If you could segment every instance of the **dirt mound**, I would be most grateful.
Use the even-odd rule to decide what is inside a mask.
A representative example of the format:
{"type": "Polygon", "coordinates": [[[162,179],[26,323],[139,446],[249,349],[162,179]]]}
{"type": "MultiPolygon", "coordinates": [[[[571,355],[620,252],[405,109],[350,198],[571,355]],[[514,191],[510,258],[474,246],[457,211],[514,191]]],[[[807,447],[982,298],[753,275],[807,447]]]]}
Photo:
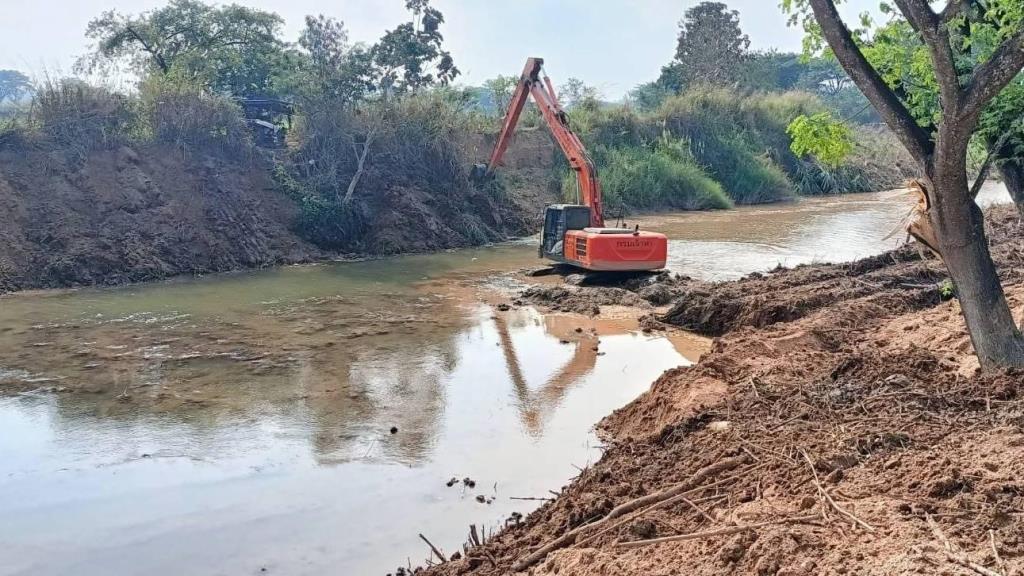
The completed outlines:
{"type": "MultiPolygon", "coordinates": [[[[906,246],[896,250],[847,264],[801,266],[791,269],[782,269],[766,275],[753,274],[737,282],[715,283],[695,281],[669,281],[657,296],[674,298],[676,303],[660,320],[706,335],[717,336],[743,326],[761,327],[802,318],[815,311],[845,300],[864,300],[885,307],[893,312],[905,312],[934,306],[942,300],[940,284],[948,277],[941,261],[921,254],[915,246],[906,246]]],[[[1013,210],[1006,207],[990,210],[987,220],[993,255],[1005,281],[1016,281],[1021,278],[1024,255],[1010,239],[1020,233],[1020,224],[1013,210]]]]}
{"type": "MultiPolygon", "coordinates": [[[[601,423],[607,447],[600,462],[585,471],[555,499],[482,546],[468,546],[464,558],[432,568],[432,574],[640,574],[751,575],[840,574],[1009,574],[1024,567],[1024,372],[977,374],[956,300],[923,306],[905,300],[926,288],[901,286],[933,279],[930,263],[896,257],[840,267],[818,265],[717,286],[740,295],[750,285],[767,293],[773,278],[780,295],[814,278],[836,290],[854,278],[880,287],[853,297],[832,299],[759,327],[750,325],[756,313],[722,326],[726,332],[696,366],[668,371],[645,394],[601,423]]],[[[1006,230],[993,234],[993,253],[1007,263],[1024,248],[1024,240],[1006,230]]],[[[1016,310],[1024,301],[1018,270],[1010,270],[1008,294],[1016,310]]],[[[992,214],[994,228],[1015,225],[1001,209],[992,214]]]]}
{"type": "Polygon", "coordinates": [[[520,298],[523,301],[543,306],[552,310],[590,315],[596,315],[600,313],[600,306],[616,305],[638,307],[646,307],[647,303],[636,293],[622,288],[610,287],[581,287],[569,285],[557,286],[532,286],[523,291],[520,298]]]}

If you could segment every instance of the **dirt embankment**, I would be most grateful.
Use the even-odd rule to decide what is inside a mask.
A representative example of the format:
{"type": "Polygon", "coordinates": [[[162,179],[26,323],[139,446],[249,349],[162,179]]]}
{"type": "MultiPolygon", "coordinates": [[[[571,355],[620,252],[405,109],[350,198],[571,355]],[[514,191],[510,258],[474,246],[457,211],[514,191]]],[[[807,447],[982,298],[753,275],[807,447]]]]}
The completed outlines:
{"type": "MultiPolygon", "coordinates": [[[[665,287],[681,299],[662,320],[722,335],[696,366],[668,371],[645,394],[601,423],[608,446],[602,459],[563,490],[560,496],[481,546],[469,546],[463,558],[432,568],[432,574],[589,574],[626,575],[968,574],[1007,575],[1024,569],[1024,373],[979,374],[956,300],[942,301],[933,285],[943,277],[939,263],[903,251],[842,266],[810,266],[717,285],[671,279],[665,287]]],[[[1013,308],[1020,311],[1024,298],[1020,274],[1024,247],[1019,223],[1008,207],[990,212],[993,250],[1004,271],[1013,308]]]]}
{"type": "MultiPolygon", "coordinates": [[[[28,289],[120,284],[158,279],[184,274],[197,274],[311,261],[340,255],[310,244],[295,230],[297,207],[272,181],[269,160],[232,161],[210,157],[186,157],[170,147],[148,146],[93,151],[81,162],[70,161],[60,150],[7,148],[0,153],[0,293],[28,289]]],[[[373,193],[372,220],[359,244],[346,252],[381,254],[429,251],[477,244],[532,232],[550,193],[535,172],[551,165],[551,142],[545,135],[519,137],[508,153],[512,186],[501,203],[478,193],[469,205],[452,209],[450,199],[426,193],[412,184],[373,193]]]]}
{"type": "Polygon", "coordinates": [[[243,166],[211,158],[187,160],[170,148],[150,147],[135,149],[126,148],[94,152],[78,167],[59,154],[35,150],[7,151],[0,154],[0,291],[145,281],[180,274],[193,274],[305,261],[322,256],[316,248],[301,241],[288,230],[295,210],[288,199],[274,192],[266,171],[255,165],[243,166]]]}

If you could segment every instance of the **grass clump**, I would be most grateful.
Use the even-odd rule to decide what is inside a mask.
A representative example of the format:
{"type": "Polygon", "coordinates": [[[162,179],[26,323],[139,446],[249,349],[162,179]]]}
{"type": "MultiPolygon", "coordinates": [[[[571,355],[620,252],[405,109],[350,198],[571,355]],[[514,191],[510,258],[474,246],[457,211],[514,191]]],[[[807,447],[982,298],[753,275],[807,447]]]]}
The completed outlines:
{"type": "Polygon", "coordinates": [[[252,134],[239,106],[229,98],[211,93],[196,84],[170,76],[151,76],[142,84],[140,101],[141,109],[140,115],[147,136],[158,142],[175,146],[187,154],[194,151],[217,154],[237,159],[247,157],[253,150],[252,134]]]}
{"type": "Polygon", "coordinates": [[[127,97],[100,86],[94,86],[79,80],[70,79],[47,80],[37,87],[28,114],[27,130],[39,139],[60,149],[75,160],[83,160],[90,151],[118,146],[130,140],[137,128],[137,104],[127,97]]]}
{"type": "MultiPolygon", "coordinates": [[[[680,142],[662,141],[650,151],[642,147],[626,146],[603,149],[597,159],[601,168],[601,179],[604,204],[611,209],[639,209],[665,207],[686,210],[722,209],[732,207],[732,202],[721,186],[704,172],[680,142]]],[[[576,177],[570,171],[563,180],[563,195],[567,201],[576,201],[576,177]]]]}

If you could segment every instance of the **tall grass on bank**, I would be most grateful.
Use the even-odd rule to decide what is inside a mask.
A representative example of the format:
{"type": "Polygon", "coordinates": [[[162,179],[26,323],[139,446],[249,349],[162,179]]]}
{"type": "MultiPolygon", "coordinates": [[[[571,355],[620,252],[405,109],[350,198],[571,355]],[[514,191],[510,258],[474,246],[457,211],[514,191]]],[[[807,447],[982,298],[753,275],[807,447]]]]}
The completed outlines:
{"type": "MultiPolygon", "coordinates": [[[[722,203],[703,183],[704,179],[682,179],[682,170],[711,179],[723,191],[727,201],[742,204],[770,202],[801,195],[848,192],[887,188],[904,178],[892,147],[880,143],[889,135],[857,130],[860,143],[844,164],[833,169],[810,158],[799,158],[792,153],[787,127],[794,118],[825,110],[817,96],[804,92],[739,94],[721,89],[699,88],[668,98],[656,110],[642,114],[627,106],[579,108],[571,112],[573,124],[592,152],[603,180],[606,196],[631,208],[721,207],[722,203]],[[666,191],[639,190],[635,182],[664,187],[666,191]],[[669,147],[683,149],[683,154],[665,154],[669,147]]],[[[575,193],[569,181],[562,186],[566,193],[575,193]]]]}
{"type": "Polygon", "coordinates": [[[800,93],[742,96],[719,89],[698,89],[666,100],[654,115],[656,121],[662,123],[667,131],[677,137],[689,139],[693,153],[736,202],[745,204],[775,201],[793,196],[793,186],[787,177],[786,168],[795,166],[796,160],[788,150],[789,138],[785,130],[791,119],[819,105],[812,95],[800,93]]]}
{"type": "Polygon", "coordinates": [[[70,158],[81,162],[91,150],[115,147],[130,140],[136,127],[137,110],[136,103],[129,98],[103,87],[91,85],[76,79],[46,80],[37,87],[30,105],[25,129],[61,149],[70,158]]]}
{"type": "Polygon", "coordinates": [[[186,152],[237,158],[247,155],[252,149],[251,133],[238,106],[231,99],[211,94],[185,80],[166,77],[151,77],[141,84],[139,94],[127,95],[74,78],[46,79],[37,85],[31,101],[24,112],[6,120],[0,131],[4,135],[0,145],[11,148],[10,142],[16,139],[24,146],[36,146],[59,152],[75,164],[83,162],[90,152],[131,144],[161,143],[174,145],[186,152]]]}
{"type": "MultiPolygon", "coordinates": [[[[680,143],[662,143],[651,151],[635,146],[624,146],[600,149],[595,159],[601,167],[600,174],[604,204],[612,213],[630,209],[659,207],[686,210],[722,209],[731,207],[733,203],[719,184],[709,177],[680,143]]],[[[562,184],[563,196],[566,201],[576,201],[577,191],[576,176],[571,172],[567,172],[562,184]]]]}
{"type": "Polygon", "coordinates": [[[158,142],[175,146],[184,153],[217,151],[220,155],[236,159],[246,158],[253,150],[252,134],[239,106],[229,98],[212,94],[192,83],[165,76],[151,76],[141,85],[140,110],[140,119],[147,136],[158,142]]]}

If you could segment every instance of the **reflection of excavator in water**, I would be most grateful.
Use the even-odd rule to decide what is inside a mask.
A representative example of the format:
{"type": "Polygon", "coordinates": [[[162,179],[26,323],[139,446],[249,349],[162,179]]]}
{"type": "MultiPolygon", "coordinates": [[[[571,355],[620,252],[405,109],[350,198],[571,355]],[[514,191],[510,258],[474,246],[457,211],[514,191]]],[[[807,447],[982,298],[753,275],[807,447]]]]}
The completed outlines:
{"type": "Polygon", "coordinates": [[[528,97],[532,94],[538,108],[576,175],[579,195],[583,204],[558,204],[548,206],[545,211],[539,256],[592,271],[642,271],[662,269],[665,265],[667,254],[667,238],[663,234],[624,228],[605,228],[601,196],[601,190],[595,166],[579,138],[570,128],[567,115],[559,104],[552,83],[545,74],[541,80],[543,59],[529,57],[512,99],[500,134],[488,164],[474,166],[474,176],[480,178],[489,177],[500,163],[528,97]]]}
{"type": "MultiPolygon", "coordinates": [[[[548,378],[540,389],[531,391],[522,372],[522,366],[518,357],[505,316],[495,316],[494,320],[504,355],[508,372],[513,384],[517,405],[523,425],[531,436],[539,436],[543,430],[545,416],[559,406],[564,395],[595,367],[598,355],[598,338],[596,333],[584,332],[576,335],[575,350],[571,359],[559,371],[548,378]]],[[[557,317],[546,317],[547,332],[563,341],[567,341],[575,333],[572,327],[567,324],[559,325],[557,317]]]]}

